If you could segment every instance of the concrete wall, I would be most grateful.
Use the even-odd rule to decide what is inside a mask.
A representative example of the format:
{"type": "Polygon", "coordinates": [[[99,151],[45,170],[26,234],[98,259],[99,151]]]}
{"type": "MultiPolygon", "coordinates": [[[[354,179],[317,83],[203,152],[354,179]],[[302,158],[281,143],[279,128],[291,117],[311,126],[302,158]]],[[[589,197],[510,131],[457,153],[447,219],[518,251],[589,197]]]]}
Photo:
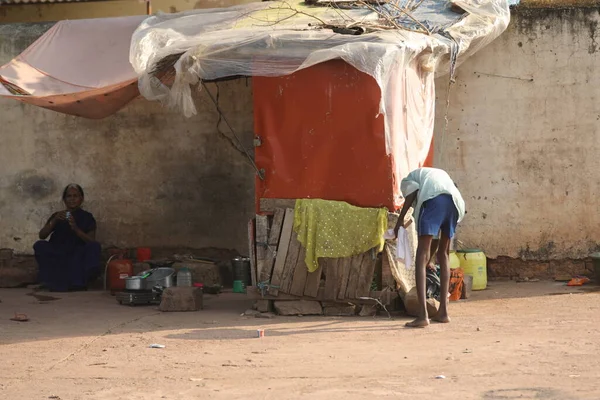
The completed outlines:
{"type": "Polygon", "coordinates": [[[48,3],[26,4],[13,4],[0,6],[0,23],[16,23],[53,21],[73,19],[101,18],[136,15],[142,15],[159,12],[172,13],[196,9],[216,8],[248,3],[261,0],[151,0],[147,1],[131,0],[104,0],[89,2],[48,3]]]}
{"type": "MultiPolygon", "coordinates": [[[[85,208],[93,212],[99,222],[98,235],[104,245],[179,247],[199,248],[208,247],[233,248],[246,254],[247,219],[253,214],[254,173],[247,161],[217,130],[218,114],[205,93],[199,93],[197,101],[198,115],[190,119],[184,118],[180,112],[166,110],[159,103],[137,100],[112,117],[98,121],[72,117],[5,99],[0,99],[0,158],[2,165],[0,176],[0,248],[9,247],[23,253],[29,253],[39,230],[51,213],[61,208],[60,198],[63,187],[70,182],[80,183],[86,192],[85,208]]],[[[220,83],[220,104],[248,148],[252,150],[253,125],[252,96],[250,82],[239,80],[220,83]]],[[[18,54],[50,26],[0,26],[0,63],[18,54]]],[[[222,123],[221,130],[229,132],[222,123]]]]}
{"type": "Polygon", "coordinates": [[[458,237],[465,245],[480,247],[491,257],[504,256],[543,260],[584,257],[600,248],[600,214],[597,209],[600,192],[600,173],[597,160],[600,149],[600,76],[598,72],[600,50],[599,13],[597,8],[519,9],[515,11],[509,28],[501,37],[459,67],[456,83],[451,89],[448,132],[443,136],[446,78],[437,79],[436,165],[447,170],[456,180],[467,202],[468,215],[460,228],[458,237]]]}
{"type": "Polygon", "coordinates": [[[144,1],[130,0],[112,0],[108,1],[81,2],[55,3],[17,4],[4,5],[0,6],[0,23],[18,23],[51,21],[92,18],[101,18],[125,16],[140,15],[144,15],[148,14],[148,5],[144,1]]]}

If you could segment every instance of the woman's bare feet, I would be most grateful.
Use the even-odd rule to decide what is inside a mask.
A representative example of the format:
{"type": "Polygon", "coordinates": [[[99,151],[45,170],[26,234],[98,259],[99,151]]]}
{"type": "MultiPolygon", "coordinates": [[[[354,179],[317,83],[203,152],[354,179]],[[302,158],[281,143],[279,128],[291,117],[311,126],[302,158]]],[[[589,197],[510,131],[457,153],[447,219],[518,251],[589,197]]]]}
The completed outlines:
{"type": "Polygon", "coordinates": [[[441,315],[441,314],[431,319],[434,321],[440,323],[450,323],[451,321],[451,320],[447,314],[441,315]]]}
{"type": "Polygon", "coordinates": [[[414,320],[414,321],[406,323],[405,326],[409,328],[424,328],[430,325],[429,319],[418,318],[414,320]]]}

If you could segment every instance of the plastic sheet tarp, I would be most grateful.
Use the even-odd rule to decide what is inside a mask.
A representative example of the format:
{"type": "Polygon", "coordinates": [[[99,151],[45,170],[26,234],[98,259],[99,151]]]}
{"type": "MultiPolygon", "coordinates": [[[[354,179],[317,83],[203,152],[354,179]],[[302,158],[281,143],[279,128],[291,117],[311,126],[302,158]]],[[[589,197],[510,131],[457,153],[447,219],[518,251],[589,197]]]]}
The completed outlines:
{"type": "MultiPolygon", "coordinates": [[[[387,153],[391,153],[393,148],[401,145],[392,143],[392,122],[390,117],[394,111],[391,98],[398,91],[390,89],[394,80],[393,75],[415,62],[425,71],[435,71],[438,75],[450,72],[458,62],[488,44],[506,29],[510,16],[507,0],[457,0],[452,3],[466,11],[464,15],[450,11],[446,1],[434,0],[423,2],[408,16],[395,22],[403,29],[385,30],[358,35],[335,33],[326,26],[366,25],[376,23],[381,16],[368,8],[339,9],[332,7],[307,6],[302,0],[254,3],[223,9],[198,10],[177,14],[163,14],[151,17],[143,22],[132,37],[130,61],[138,75],[140,92],[147,98],[182,108],[186,116],[194,115],[195,109],[190,89],[199,79],[210,80],[233,76],[282,76],[333,59],[341,59],[361,71],[373,77],[381,89],[379,111],[384,117],[387,153]],[[178,59],[174,65],[176,76],[171,87],[161,83],[156,73],[161,63],[171,55],[178,59]],[[432,34],[414,32],[415,26],[426,26],[432,34]]],[[[422,133],[419,140],[430,143],[433,131],[422,133]]],[[[422,112],[433,113],[433,109],[422,112]]]]}
{"type": "Polygon", "coordinates": [[[139,95],[137,84],[137,75],[128,61],[131,35],[146,16],[132,16],[115,18],[63,21],[57,23],[21,54],[4,66],[0,67],[0,95],[34,105],[69,114],[90,118],[103,118],[112,114],[139,95]]]}

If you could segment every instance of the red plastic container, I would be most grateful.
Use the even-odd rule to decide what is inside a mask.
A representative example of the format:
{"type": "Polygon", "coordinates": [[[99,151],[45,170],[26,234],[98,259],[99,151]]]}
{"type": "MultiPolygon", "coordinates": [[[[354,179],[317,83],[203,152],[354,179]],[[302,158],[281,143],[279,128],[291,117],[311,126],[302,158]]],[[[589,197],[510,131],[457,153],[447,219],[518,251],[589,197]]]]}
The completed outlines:
{"type": "Polygon", "coordinates": [[[151,248],[141,247],[136,249],[136,257],[138,262],[144,262],[151,259],[151,248]]]}
{"type": "Polygon", "coordinates": [[[114,259],[109,262],[107,274],[108,283],[108,287],[112,295],[113,295],[117,292],[125,290],[125,278],[133,276],[133,264],[131,260],[127,259],[114,259]]]}

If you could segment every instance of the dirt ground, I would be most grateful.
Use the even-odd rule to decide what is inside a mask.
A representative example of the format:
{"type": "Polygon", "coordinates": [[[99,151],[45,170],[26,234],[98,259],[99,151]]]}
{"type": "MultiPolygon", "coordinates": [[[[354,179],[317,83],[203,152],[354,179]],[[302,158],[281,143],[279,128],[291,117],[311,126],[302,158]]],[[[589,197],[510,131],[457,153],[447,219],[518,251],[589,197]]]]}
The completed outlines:
{"type": "Polygon", "coordinates": [[[0,398],[12,400],[141,399],[340,399],[394,398],[403,399],[600,399],[600,293],[592,285],[586,290],[568,288],[555,282],[522,283],[494,282],[487,291],[475,293],[468,301],[451,304],[452,324],[435,325],[421,331],[402,328],[407,318],[279,317],[269,320],[239,316],[250,304],[243,295],[227,293],[219,296],[206,296],[205,310],[191,313],[160,313],[153,307],[122,307],[108,294],[100,292],[61,294],[59,300],[42,303],[27,294],[27,289],[0,290],[0,355],[1,359],[0,398]],[[8,320],[14,312],[26,313],[31,319],[28,323],[8,320]],[[257,328],[265,328],[265,338],[255,338],[257,328]],[[166,345],[163,349],[148,348],[153,343],[166,345]]]}

